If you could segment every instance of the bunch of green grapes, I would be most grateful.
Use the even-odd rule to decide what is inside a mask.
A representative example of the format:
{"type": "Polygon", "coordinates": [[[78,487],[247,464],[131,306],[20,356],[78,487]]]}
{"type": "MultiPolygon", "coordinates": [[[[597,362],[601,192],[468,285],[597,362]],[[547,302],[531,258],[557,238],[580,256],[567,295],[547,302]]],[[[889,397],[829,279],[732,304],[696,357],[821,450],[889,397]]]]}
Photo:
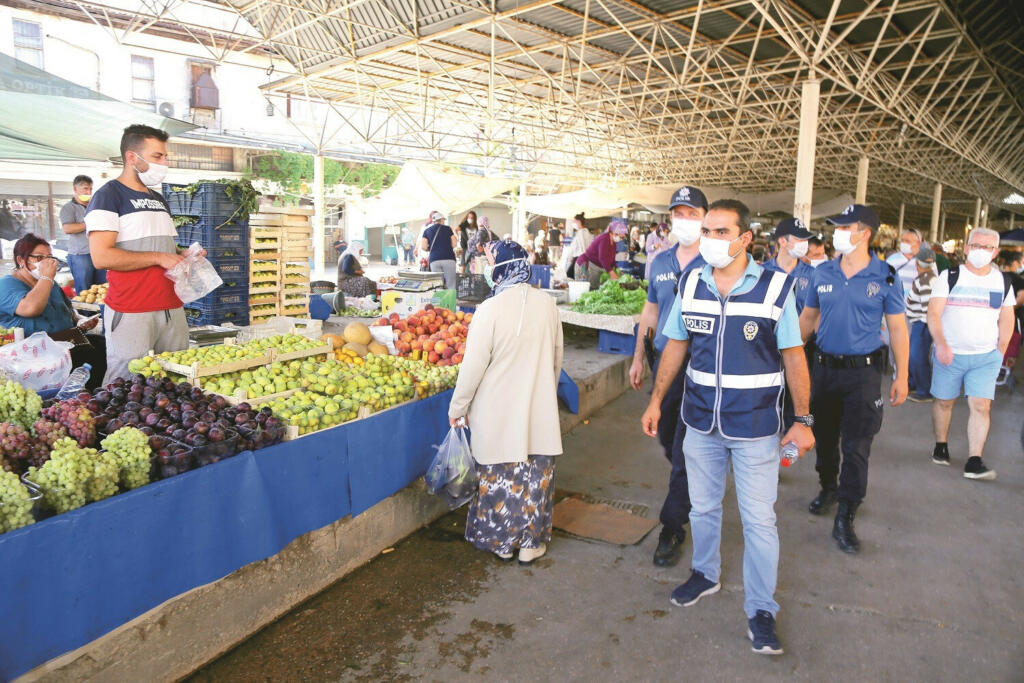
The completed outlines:
{"type": "Polygon", "coordinates": [[[31,512],[33,504],[29,492],[16,475],[10,472],[0,471],[0,534],[26,526],[34,522],[31,512]]]}
{"type": "Polygon", "coordinates": [[[150,482],[150,459],[152,451],[148,443],[148,437],[137,428],[125,426],[106,437],[101,443],[102,448],[117,459],[119,470],[119,479],[121,486],[128,490],[140,487],[150,482]]]}
{"type": "Polygon", "coordinates": [[[63,513],[83,506],[88,502],[99,499],[96,495],[104,492],[110,488],[102,483],[93,485],[93,480],[98,476],[113,480],[114,492],[116,492],[117,474],[116,460],[109,463],[103,463],[95,449],[79,447],[71,437],[65,437],[56,441],[50,455],[50,459],[40,467],[29,467],[27,478],[42,488],[44,493],[43,502],[45,506],[57,513],[63,513]]]}
{"type": "Polygon", "coordinates": [[[108,498],[118,493],[118,486],[120,471],[118,459],[114,454],[104,451],[98,452],[94,449],[82,449],[91,452],[93,464],[93,475],[87,485],[86,492],[89,502],[94,502],[108,498]]]}
{"type": "Polygon", "coordinates": [[[0,384],[0,421],[15,422],[28,429],[39,418],[42,407],[42,401],[37,393],[14,381],[8,380],[0,384]]]}

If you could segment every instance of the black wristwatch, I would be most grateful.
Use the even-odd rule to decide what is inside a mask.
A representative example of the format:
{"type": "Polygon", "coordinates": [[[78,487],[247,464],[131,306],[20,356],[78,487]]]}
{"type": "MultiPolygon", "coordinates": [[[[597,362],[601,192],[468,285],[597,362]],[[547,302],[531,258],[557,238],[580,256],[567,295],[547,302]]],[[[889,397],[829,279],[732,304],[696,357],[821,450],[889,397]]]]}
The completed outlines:
{"type": "Polygon", "coordinates": [[[808,415],[798,416],[794,416],[794,421],[803,424],[809,428],[813,428],[814,424],[814,419],[813,415],[809,414],[808,415]]]}

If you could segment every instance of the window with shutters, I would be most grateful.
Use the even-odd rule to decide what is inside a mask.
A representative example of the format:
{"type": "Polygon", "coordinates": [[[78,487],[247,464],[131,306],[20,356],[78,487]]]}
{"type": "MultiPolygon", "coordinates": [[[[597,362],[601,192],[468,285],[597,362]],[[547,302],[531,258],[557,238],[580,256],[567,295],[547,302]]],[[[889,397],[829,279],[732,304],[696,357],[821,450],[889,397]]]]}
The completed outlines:
{"type": "Polygon", "coordinates": [[[131,59],[132,69],[132,100],[137,103],[154,106],[156,101],[155,94],[155,79],[154,62],[151,57],[133,55],[131,59]]]}
{"type": "Polygon", "coordinates": [[[43,52],[43,43],[42,32],[40,24],[14,19],[13,25],[14,58],[32,65],[40,69],[44,69],[43,52]]]}
{"type": "Polygon", "coordinates": [[[177,143],[168,143],[166,147],[174,168],[216,171],[235,171],[233,148],[177,143]]]}
{"type": "Polygon", "coordinates": [[[213,78],[213,65],[192,62],[190,66],[191,79],[191,88],[190,107],[201,109],[219,109],[219,91],[213,78]]]}

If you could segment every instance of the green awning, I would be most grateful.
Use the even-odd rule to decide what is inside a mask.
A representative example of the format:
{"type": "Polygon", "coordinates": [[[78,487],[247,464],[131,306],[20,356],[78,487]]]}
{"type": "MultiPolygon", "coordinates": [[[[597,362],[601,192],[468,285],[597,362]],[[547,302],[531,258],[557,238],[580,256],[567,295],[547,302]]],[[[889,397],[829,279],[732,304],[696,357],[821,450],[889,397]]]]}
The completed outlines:
{"type": "Polygon", "coordinates": [[[166,130],[172,136],[196,128],[193,124],[146,111],[58,77],[4,54],[0,54],[0,159],[45,160],[79,159],[106,160],[119,157],[119,145],[123,128],[135,122],[166,130]]]}

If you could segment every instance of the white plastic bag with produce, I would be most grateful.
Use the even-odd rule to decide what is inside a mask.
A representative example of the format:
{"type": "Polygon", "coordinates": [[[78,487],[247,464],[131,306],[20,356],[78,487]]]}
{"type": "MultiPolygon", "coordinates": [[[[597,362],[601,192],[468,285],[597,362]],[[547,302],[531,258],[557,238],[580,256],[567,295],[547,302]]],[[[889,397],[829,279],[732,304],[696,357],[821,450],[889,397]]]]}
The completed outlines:
{"type": "Polygon", "coordinates": [[[210,293],[223,284],[223,281],[212,264],[202,255],[203,249],[199,242],[195,242],[183,253],[184,259],[175,266],[165,272],[165,276],[173,282],[176,295],[184,303],[189,303],[197,300],[210,293]]]}
{"type": "Polygon", "coordinates": [[[69,376],[72,364],[69,351],[74,345],[70,343],[54,341],[45,332],[37,332],[25,339],[0,347],[0,372],[25,387],[37,391],[44,391],[59,388],[69,376]]]}

